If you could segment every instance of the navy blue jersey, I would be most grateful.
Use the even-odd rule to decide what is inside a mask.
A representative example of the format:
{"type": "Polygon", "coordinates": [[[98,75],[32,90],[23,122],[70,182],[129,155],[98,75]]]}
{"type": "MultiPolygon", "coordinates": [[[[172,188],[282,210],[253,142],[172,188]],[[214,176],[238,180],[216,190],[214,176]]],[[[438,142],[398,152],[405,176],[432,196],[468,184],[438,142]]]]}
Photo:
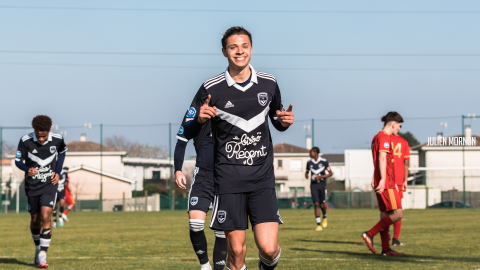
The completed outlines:
{"type": "Polygon", "coordinates": [[[205,82],[197,92],[188,115],[191,120],[185,123],[183,132],[186,138],[192,138],[196,136],[203,126],[198,123],[198,113],[208,96],[212,95],[209,106],[216,106],[218,115],[210,120],[214,146],[214,162],[215,194],[248,192],[264,188],[275,188],[275,181],[273,163],[273,147],[268,122],[268,117],[276,129],[282,131],[288,129],[281,125],[276,116],[276,110],[284,111],[279,88],[274,76],[269,74],[255,71],[251,65],[251,80],[247,85],[242,86],[234,81],[227,70],[221,74],[205,82]]]}
{"type": "Polygon", "coordinates": [[[326,175],[327,173],[327,169],[331,170],[329,166],[329,162],[325,159],[319,156],[317,160],[312,159],[307,162],[306,171],[307,173],[311,171],[311,178],[310,178],[312,182],[325,182],[327,178],[323,178],[319,180],[316,180],[316,175],[326,175]]]}
{"type": "Polygon", "coordinates": [[[38,174],[34,176],[28,176],[28,172],[25,172],[25,190],[27,196],[36,196],[40,195],[44,192],[44,188],[50,188],[57,189],[57,187],[51,184],[51,177],[56,170],[57,162],[57,154],[62,154],[67,151],[67,147],[62,136],[60,134],[50,133],[47,140],[42,145],[38,142],[34,132],[33,132],[26,135],[21,138],[18,147],[15,160],[20,162],[25,161],[25,165],[30,168],[35,168],[38,172],[38,174]]]}

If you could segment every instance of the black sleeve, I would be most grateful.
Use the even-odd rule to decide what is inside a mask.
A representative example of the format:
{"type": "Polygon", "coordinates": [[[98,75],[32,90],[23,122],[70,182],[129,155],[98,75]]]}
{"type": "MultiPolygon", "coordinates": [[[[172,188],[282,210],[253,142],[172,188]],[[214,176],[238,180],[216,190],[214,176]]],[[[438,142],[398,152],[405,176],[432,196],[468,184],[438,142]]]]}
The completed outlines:
{"type": "Polygon", "coordinates": [[[200,108],[203,104],[208,96],[207,90],[202,85],[195,96],[191,104],[189,111],[187,113],[183,128],[184,137],[187,139],[192,139],[197,136],[200,132],[203,125],[198,122],[198,115],[200,108]]]}
{"type": "Polygon", "coordinates": [[[175,147],[174,154],[174,172],[181,171],[182,171],[182,168],[184,160],[185,152],[188,141],[186,141],[178,139],[175,147]]]}
{"type": "Polygon", "coordinates": [[[277,117],[276,112],[277,110],[282,111],[280,112],[285,111],[285,110],[282,103],[280,91],[280,90],[277,83],[276,86],[274,96],[272,102],[270,103],[270,107],[269,116],[273,126],[279,131],[284,131],[288,129],[288,127],[283,127],[277,117]]]}
{"type": "Polygon", "coordinates": [[[308,173],[310,170],[309,162],[307,162],[306,165],[306,172],[308,173]]]}
{"type": "Polygon", "coordinates": [[[28,172],[29,168],[23,161],[27,156],[27,150],[22,139],[20,139],[15,158],[15,163],[18,168],[26,172],[28,172]]]}
{"type": "Polygon", "coordinates": [[[68,149],[64,141],[63,136],[60,143],[60,144],[58,148],[58,155],[63,154],[68,150],[68,149]]]}

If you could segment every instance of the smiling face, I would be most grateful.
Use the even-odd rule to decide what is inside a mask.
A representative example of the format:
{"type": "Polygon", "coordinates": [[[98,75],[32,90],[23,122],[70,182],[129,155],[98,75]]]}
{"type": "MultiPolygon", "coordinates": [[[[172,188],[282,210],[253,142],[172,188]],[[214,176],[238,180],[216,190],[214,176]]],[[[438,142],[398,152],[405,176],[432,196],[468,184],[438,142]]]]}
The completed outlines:
{"type": "Polygon", "coordinates": [[[227,40],[225,48],[222,48],[223,55],[228,59],[229,65],[238,69],[243,69],[248,66],[251,58],[252,49],[252,45],[250,40],[247,35],[231,35],[227,40]]]}

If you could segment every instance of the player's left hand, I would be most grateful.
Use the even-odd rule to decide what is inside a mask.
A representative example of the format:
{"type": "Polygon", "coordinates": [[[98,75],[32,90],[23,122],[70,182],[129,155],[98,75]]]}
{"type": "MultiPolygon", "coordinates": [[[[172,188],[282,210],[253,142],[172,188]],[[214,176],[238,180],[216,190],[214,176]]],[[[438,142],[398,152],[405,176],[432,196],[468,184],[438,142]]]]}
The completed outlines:
{"type": "Polygon", "coordinates": [[[54,172],[53,173],[51,177],[52,184],[55,185],[59,182],[59,175],[54,172]]]}
{"type": "Polygon", "coordinates": [[[316,180],[321,180],[321,176],[319,175],[317,175],[315,176],[316,180]]]}
{"type": "Polygon", "coordinates": [[[404,182],[403,187],[403,192],[406,192],[407,190],[407,182],[404,182]]]}
{"type": "Polygon", "coordinates": [[[294,115],[292,111],[293,105],[294,104],[290,104],[289,108],[285,111],[282,112],[278,110],[276,111],[277,117],[283,127],[288,127],[293,124],[294,120],[294,115]]]}

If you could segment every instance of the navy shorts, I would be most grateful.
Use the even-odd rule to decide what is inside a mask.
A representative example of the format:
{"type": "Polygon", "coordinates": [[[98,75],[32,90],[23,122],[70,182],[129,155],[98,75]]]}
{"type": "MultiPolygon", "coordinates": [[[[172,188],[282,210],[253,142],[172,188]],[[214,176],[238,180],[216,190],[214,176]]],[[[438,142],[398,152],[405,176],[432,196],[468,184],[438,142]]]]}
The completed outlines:
{"type": "Polygon", "coordinates": [[[65,189],[61,190],[63,191],[57,191],[57,197],[56,201],[59,201],[61,199],[65,199],[66,195],[65,194],[65,189]]]}
{"type": "Polygon", "coordinates": [[[213,171],[206,170],[198,167],[196,167],[193,175],[191,187],[189,192],[188,201],[188,207],[187,211],[194,210],[204,211],[202,212],[208,213],[210,206],[214,199],[214,188],[213,171]]]}
{"type": "Polygon", "coordinates": [[[310,189],[311,187],[311,191],[312,201],[315,202],[324,203],[326,202],[327,190],[326,186],[324,184],[318,183],[314,183],[316,184],[311,184],[310,189]]]}
{"type": "Polygon", "coordinates": [[[46,192],[40,195],[36,196],[27,196],[27,203],[28,201],[27,209],[31,214],[35,214],[40,213],[41,207],[49,207],[53,209],[57,199],[57,194],[56,190],[52,192],[46,192]]]}
{"type": "Polygon", "coordinates": [[[213,211],[209,227],[215,230],[244,230],[248,229],[248,218],[252,226],[253,227],[259,223],[274,222],[283,223],[279,213],[275,189],[271,188],[268,188],[250,192],[216,195],[214,202],[213,211]]]}

